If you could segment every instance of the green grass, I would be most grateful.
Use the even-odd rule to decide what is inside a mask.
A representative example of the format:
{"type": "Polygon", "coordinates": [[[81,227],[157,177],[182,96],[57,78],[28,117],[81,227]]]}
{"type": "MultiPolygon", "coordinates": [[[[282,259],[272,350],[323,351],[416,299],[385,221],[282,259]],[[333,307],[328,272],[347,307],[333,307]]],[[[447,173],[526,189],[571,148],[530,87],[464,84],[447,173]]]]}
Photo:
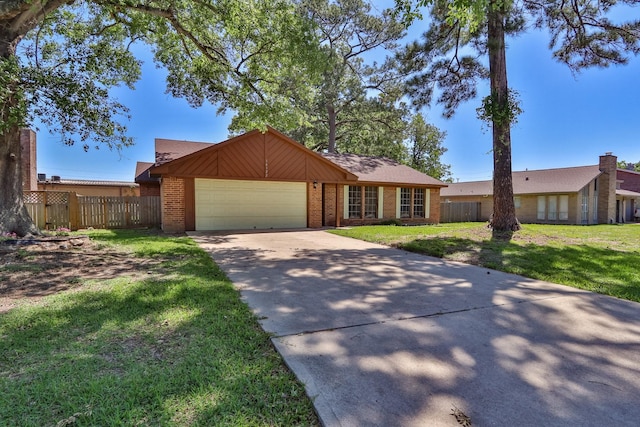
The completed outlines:
{"type": "Polygon", "coordinates": [[[34,305],[20,306],[0,316],[0,425],[40,426],[73,425],[81,426],[112,425],[153,426],[187,425],[218,426],[268,426],[317,425],[318,421],[302,386],[285,366],[256,320],[220,269],[189,238],[161,236],[139,231],[97,231],[91,233],[92,240],[131,251],[131,264],[148,257],[159,259],[158,271],[171,271],[166,277],[152,274],[142,279],[124,278],[83,283],[79,289],[49,297],[34,305]]]}
{"type": "Polygon", "coordinates": [[[404,227],[392,226],[365,226],[331,231],[336,234],[398,247],[411,251],[428,255],[482,266],[528,277],[567,285],[634,301],[640,302],[640,224],[586,226],[526,225],[509,240],[493,239],[490,231],[485,224],[473,223],[456,223],[427,226],[404,227]]]}

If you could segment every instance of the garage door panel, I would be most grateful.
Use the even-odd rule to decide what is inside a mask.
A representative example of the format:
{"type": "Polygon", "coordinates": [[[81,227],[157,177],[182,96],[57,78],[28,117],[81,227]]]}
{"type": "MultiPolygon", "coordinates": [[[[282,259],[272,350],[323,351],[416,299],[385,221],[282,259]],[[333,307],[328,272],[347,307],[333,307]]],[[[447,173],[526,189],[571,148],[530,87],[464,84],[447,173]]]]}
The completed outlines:
{"type": "Polygon", "coordinates": [[[196,205],[196,230],[255,229],[284,228],[303,228],[307,226],[306,199],[306,183],[250,181],[195,179],[196,205]]]}

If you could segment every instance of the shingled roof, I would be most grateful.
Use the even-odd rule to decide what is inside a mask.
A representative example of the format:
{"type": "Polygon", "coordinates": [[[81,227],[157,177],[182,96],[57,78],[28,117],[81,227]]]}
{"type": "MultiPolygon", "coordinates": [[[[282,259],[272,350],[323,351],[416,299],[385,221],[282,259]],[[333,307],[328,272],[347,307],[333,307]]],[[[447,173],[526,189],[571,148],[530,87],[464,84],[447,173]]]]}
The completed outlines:
{"type": "Polygon", "coordinates": [[[388,183],[396,185],[422,185],[442,187],[446,187],[446,184],[434,178],[391,159],[379,157],[375,157],[352,154],[340,154],[320,153],[327,159],[350,172],[358,177],[358,181],[364,182],[381,183],[388,183]]]}
{"type": "Polygon", "coordinates": [[[155,178],[151,177],[149,172],[150,168],[154,166],[156,163],[146,162],[136,162],[135,183],[148,182],[159,182],[159,178],[155,178]]]}
{"type": "MultiPolygon", "coordinates": [[[[574,193],[579,191],[602,173],[597,165],[586,166],[512,172],[514,194],[570,193],[574,193]]],[[[441,190],[441,197],[466,196],[487,196],[493,194],[493,183],[490,179],[486,181],[464,182],[451,184],[441,190]]]]}
{"type": "MultiPolygon", "coordinates": [[[[418,185],[446,187],[445,183],[400,163],[386,158],[366,156],[351,154],[334,154],[318,153],[326,159],[347,171],[357,176],[360,182],[387,183],[395,185],[418,185]]],[[[156,138],[155,143],[155,163],[138,162],[136,169],[136,182],[148,182],[158,180],[149,176],[150,168],[181,158],[217,144],[201,142],[185,141],[156,138]]]]}
{"type": "Polygon", "coordinates": [[[155,138],[155,150],[156,148],[155,156],[156,166],[182,157],[193,153],[214,145],[213,143],[174,140],[155,138]]]}

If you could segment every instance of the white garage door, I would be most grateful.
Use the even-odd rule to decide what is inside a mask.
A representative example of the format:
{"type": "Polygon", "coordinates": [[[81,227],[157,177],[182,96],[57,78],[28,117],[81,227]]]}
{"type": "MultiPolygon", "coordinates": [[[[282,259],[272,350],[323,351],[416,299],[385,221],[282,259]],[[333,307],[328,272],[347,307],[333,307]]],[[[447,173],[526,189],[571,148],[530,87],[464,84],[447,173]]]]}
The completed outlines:
{"type": "Polygon", "coordinates": [[[306,183],[250,181],[195,179],[196,230],[268,229],[273,228],[303,228],[307,226],[307,214],[306,183]]]}

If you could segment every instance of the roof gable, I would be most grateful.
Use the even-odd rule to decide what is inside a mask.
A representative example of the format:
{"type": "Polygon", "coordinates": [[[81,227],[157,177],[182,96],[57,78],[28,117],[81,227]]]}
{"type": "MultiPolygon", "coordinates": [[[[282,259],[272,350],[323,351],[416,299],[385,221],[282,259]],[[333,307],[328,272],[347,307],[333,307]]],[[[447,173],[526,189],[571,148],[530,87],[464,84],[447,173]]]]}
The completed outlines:
{"type": "Polygon", "coordinates": [[[380,183],[399,185],[418,185],[446,187],[445,183],[405,165],[393,160],[387,158],[367,156],[352,154],[331,154],[327,153],[322,155],[326,158],[337,164],[357,176],[359,181],[363,182],[380,183]]]}
{"type": "Polygon", "coordinates": [[[268,127],[265,133],[256,130],[240,135],[218,144],[190,143],[182,148],[176,146],[181,142],[168,140],[156,140],[156,145],[160,142],[162,146],[156,150],[165,149],[170,155],[163,157],[166,161],[151,168],[151,175],[171,175],[184,177],[258,179],[305,181],[315,180],[327,182],[355,181],[358,177],[272,128],[268,127]],[[181,153],[185,153],[181,157],[170,158],[181,153]]]}
{"type": "MultiPolygon", "coordinates": [[[[514,194],[572,193],[578,192],[601,174],[600,170],[598,165],[551,169],[512,172],[514,194]]],[[[448,188],[442,190],[441,196],[484,196],[493,194],[493,183],[490,179],[486,181],[465,182],[450,184],[448,188]]]]}

